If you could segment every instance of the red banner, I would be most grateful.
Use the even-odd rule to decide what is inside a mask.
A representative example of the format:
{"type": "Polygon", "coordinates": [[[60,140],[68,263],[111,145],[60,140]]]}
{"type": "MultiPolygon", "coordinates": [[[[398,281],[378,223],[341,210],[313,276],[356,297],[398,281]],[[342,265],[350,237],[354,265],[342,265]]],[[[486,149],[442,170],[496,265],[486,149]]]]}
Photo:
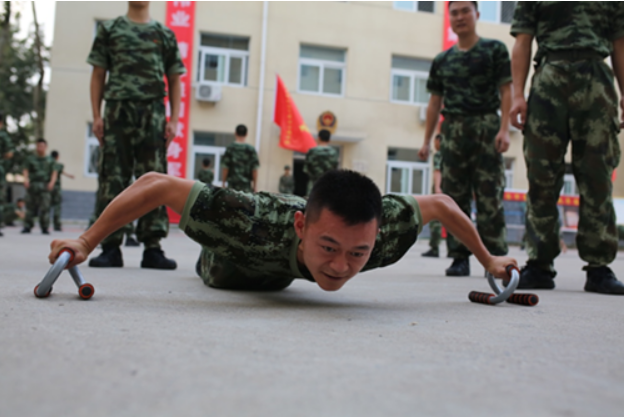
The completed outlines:
{"type": "MultiPolygon", "coordinates": [[[[193,48],[195,3],[190,1],[167,1],[165,21],[167,26],[173,31],[176,36],[181,57],[187,72],[181,75],[181,98],[178,123],[176,135],[169,147],[167,152],[168,174],[173,176],[186,178],[186,166],[188,145],[191,84],[192,54],[193,48]]],[[[169,209],[169,218],[172,223],[178,223],[180,219],[179,215],[169,209]]],[[[168,95],[165,99],[167,111],[167,116],[170,117],[170,105],[168,95]]]]}
{"type": "Polygon", "coordinates": [[[453,31],[450,25],[450,19],[448,7],[448,1],[444,1],[444,11],[443,34],[443,40],[442,51],[446,50],[456,44],[458,39],[456,34],[453,31]]]}
{"type": "Polygon", "coordinates": [[[274,121],[281,129],[279,146],[283,148],[300,152],[305,153],[310,149],[316,146],[316,142],[311,134],[283,82],[279,76],[277,76],[276,91],[276,96],[274,112],[274,121]]]}

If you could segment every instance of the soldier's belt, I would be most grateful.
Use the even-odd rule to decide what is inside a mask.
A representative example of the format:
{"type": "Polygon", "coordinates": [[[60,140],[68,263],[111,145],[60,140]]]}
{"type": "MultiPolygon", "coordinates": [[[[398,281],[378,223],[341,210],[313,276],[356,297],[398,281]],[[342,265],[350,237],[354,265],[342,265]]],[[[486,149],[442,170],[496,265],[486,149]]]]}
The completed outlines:
{"type": "Polygon", "coordinates": [[[562,51],[556,51],[548,52],[545,57],[545,62],[558,61],[572,61],[595,60],[604,60],[604,57],[600,55],[600,54],[593,50],[564,50],[562,51]]]}

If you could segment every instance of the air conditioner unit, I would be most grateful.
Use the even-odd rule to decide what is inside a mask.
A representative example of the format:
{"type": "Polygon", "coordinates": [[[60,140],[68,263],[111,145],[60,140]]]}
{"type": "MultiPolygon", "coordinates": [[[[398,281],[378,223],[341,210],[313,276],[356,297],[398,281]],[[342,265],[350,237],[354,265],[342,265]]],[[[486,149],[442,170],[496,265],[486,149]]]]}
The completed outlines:
{"type": "Polygon", "coordinates": [[[419,115],[419,119],[421,123],[422,124],[424,124],[426,122],[427,112],[427,106],[421,106],[420,108],[419,115]]]}
{"type": "Polygon", "coordinates": [[[222,89],[220,85],[208,84],[198,84],[195,88],[195,96],[198,101],[215,102],[219,101],[222,96],[222,89]]]}

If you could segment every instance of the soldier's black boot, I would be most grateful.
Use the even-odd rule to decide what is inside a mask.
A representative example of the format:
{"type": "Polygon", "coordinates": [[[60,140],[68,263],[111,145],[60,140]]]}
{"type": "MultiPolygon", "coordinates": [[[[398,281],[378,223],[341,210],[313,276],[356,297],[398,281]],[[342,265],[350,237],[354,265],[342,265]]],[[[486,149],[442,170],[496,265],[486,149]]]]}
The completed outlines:
{"type": "MultiPolygon", "coordinates": [[[[519,283],[517,289],[554,289],[555,287],[554,277],[556,276],[556,273],[541,268],[535,264],[527,261],[527,264],[521,270],[519,283]]],[[[509,279],[503,280],[503,284],[506,288],[509,282],[509,279]]]]}
{"type": "Polygon", "coordinates": [[[47,235],[49,235],[50,234],[47,228],[43,228],[41,229],[42,233],[42,234],[47,235]]]}
{"type": "Polygon", "coordinates": [[[439,249],[437,248],[429,248],[431,249],[426,252],[422,253],[421,256],[426,257],[439,257],[439,249]]]}
{"type": "Polygon", "coordinates": [[[21,232],[21,234],[29,234],[31,233],[31,229],[27,227],[24,227],[21,232]]]}
{"type": "Polygon", "coordinates": [[[200,278],[202,277],[201,272],[201,254],[196,263],[195,269],[197,274],[200,278]]]}
{"type": "Polygon", "coordinates": [[[102,245],[102,253],[98,256],[89,260],[89,267],[100,267],[104,268],[117,267],[123,267],[123,261],[122,254],[119,247],[114,245],[102,245]]]}
{"type": "Polygon", "coordinates": [[[126,239],[125,246],[130,247],[136,247],[140,246],[140,243],[135,239],[131,236],[127,236],[126,239]]]}
{"type": "Polygon", "coordinates": [[[173,270],[177,268],[177,264],[175,260],[169,259],[164,256],[164,252],[159,248],[149,248],[144,251],[141,266],[143,268],[173,270]]]}
{"type": "Polygon", "coordinates": [[[470,266],[468,258],[455,258],[451,266],[445,270],[446,276],[470,276],[470,266]]]}
{"type": "Polygon", "coordinates": [[[608,266],[602,266],[597,268],[587,268],[587,278],[584,290],[588,292],[592,292],[615,295],[624,295],[624,285],[622,282],[618,281],[613,272],[608,266]]]}

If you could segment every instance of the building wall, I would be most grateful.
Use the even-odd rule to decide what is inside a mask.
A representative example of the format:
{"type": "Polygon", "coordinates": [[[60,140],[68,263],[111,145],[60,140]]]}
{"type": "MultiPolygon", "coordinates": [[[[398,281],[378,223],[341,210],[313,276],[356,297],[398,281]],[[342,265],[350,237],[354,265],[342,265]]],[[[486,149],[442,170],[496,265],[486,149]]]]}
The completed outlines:
{"type": "MultiPolygon", "coordinates": [[[[278,147],[279,129],[272,122],[276,74],[282,77],[310,130],[316,131],[316,118],[324,111],[331,110],[338,118],[337,143],[343,146],[342,167],[358,169],[368,175],[385,191],[387,147],[419,148],[423,142],[424,126],[420,120],[419,106],[390,103],[392,54],[432,59],[442,48],[443,2],[436,2],[435,14],[394,10],[391,2],[269,2],[264,95],[260,153],[259,189],[275,191],[284,165],[292,163],[293,153],[278,147]],[[297,92],[299,49],[302,44],[346,48],[346,80],[344,97],[330,97],[297,92]]],[[[76,180],[64,180],[64,189],[93,192],[97,187],[97,179],[84,175],[86,124],[92,120],[89,97],[90,66],[85,62],[94,36],[95,20],[109,19],[125,13],[127,5],[121,2],[58,2],[51,64],[52,72],[47,109],[46,134],[53,149],[58,149],[67,171],[76,175],[76,180]]],[[[190,131],[232,132],[239,122],[249,127],[248,143],[255,144],[261,52],[263,2],[196,2],[194,52],[190,79],[196,80],[199,37],[200,32],[250,37],[249,52],[248,82],[246,87],[223,86],[223,100],[213,104],[191,99],[190,131]]],[[[527,189],[526,171],[522,155],[522,137],[520,132],[511,132],[511,148],[505,156],[515,158],[513,189],[527,189]]],[[[513,39],[509,34],[509,25],[479,22],[478,29],[480,36],[499,39],[506,43],[511,53],[513,39]]],[[[165,2],[152,2],[151,17],[162,22],[165,15],[165,2]]],[[[615,185],[615,195],[624,197],[624,177],[620,176],[615,185]]],[[[193,137],[190,133],[187,176],[191,174],[193,137]]]]}

